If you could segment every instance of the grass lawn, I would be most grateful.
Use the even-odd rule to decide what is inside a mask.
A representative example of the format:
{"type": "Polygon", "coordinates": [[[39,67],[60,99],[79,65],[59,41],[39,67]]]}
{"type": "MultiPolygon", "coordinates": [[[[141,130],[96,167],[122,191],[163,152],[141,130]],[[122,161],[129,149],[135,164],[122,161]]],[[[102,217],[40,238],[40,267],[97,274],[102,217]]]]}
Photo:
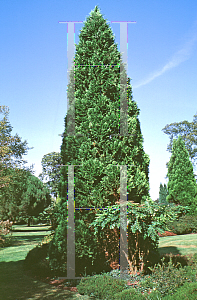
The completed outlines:
{"type": "Polygon", "coordinates": [[[61,299],[59,300],[68,299],[89,299],[89,296],[82,296],[75,292],[70,291],[39,280],[28,274],[24,272],[23,265],[24,260],[28,252],[38,244],[44,237],[50,233],[50,231],[46,231],[46,227],[39,227],[13,226],[24,231],[18,232],[13,232],[13,243],[11,247],[0,248],[0,300],[22,300],[51,299],[61,299]],[[37,231],[31,231],[32,229],[37,231]]]}
{"type": "MultiPolygon", "coordinates": [[[[13,231],[13,242],[11,247],[0,248],[0,300],[16,300],[29,299],[29,300],[42,299],[91,299],[87,296],[83,296],[77,293],[77,291],[68,291],[64,285],[57,285],[55,279],[52,280],[50,285],[50,279],[43,281],[39,280],[31,274],[24,272],[23,265],[24,260],[28,252],[44,239],[44,237],[50,233],[50,227],[44,226],[34,226],[28,227],[25,225],[20,226],[13,226],[18,231],[13,231]]],[[[170,252],[173,254],[186,255],[190,256],[195,253],[197,253],[197,234],[189,234],[183,235],[161,237],[159,240],[159,248],[160,254],[169,254],[170,252]]]]}
{"type": "Polygon", "coordinates": [[[197,253],[197,234],[187,234],[183,235],[180,235],[163,237],[159,239],[159,251],[161,255],[170,253],[170,252],[175,255],[179,254],[180,255],[187,255],[189,256],[193,254],[197,253]]]}

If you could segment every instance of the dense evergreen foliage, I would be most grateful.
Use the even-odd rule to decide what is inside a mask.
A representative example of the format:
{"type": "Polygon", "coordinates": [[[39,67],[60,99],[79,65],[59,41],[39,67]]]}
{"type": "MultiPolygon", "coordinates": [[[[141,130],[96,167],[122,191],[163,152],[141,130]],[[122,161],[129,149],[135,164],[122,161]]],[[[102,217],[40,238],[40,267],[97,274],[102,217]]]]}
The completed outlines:
{"type": "MultiPolygon", "coordinates": [[[[139,116],[139,110],[136,103],[133,99],[130,81],[125,71],[120,75],[120,63],[121,55],[117,48],[112,31],[96,6],[86,21],[79,35],[79,43],[76,47],[75,64],[71,71],[71,78],[68,88],[68,95],[70,107],[65,118],[65,130],[61,150],[61,154],[63,165],[83,165],[74,167],[75,177],[75,208],[106,207],[119,201],[120,193],[120,167],[115,165],[128,165],[127,176],[127,185],[128,199],[136,203],[143,203],[149,196],[149,180],[148,176],[149,158],[143,148],[143,139],[140,127],[139,116]],[[127,94],[128,116],[128,136],[121,136],[119,131],[120,111],[120,102],[124,94],[127,94]],[[74,100],[71,89],[75,86],[75,136],[68,136],[67,116],[72,117],[74,100]],[[127,83],[127,89],[123,84],[124,79],[127,83]]],[[[98,248],[97,239],[88,225],[95,219],[96,210],[75,210],[75,240],[76,252],[79,257],[96,257],[98,248]]],[[[59,224],[54,237],[53,251],[65,253],[66,249],[58,248],[60,238],[55,246],[55,240],[62,235],[62,231],[66,240],[66,232],[65,219],[61,221],[63,217],[67,215],[67,197],[68,167],[64,166],[61,170],[60,187],[61,206],[59,218],[59,224]]]]}
{"type": "Polygon", "coordinates": [[[187,205],[192,208],[191,213],[197,212],[196,210],[197,204],[196,192],[197,192],[196,182],[193,171],[193,167],[191,162],[189,158],[189,155],[184,143],[183,139],[179,135],[178,139],[173,141],[172,154],[170,160],[167,165],[168,167],[168,171],[167,176],[169,180],[168,183],[168,190],[169,194],[167,197],[167,201],[171,202],[185,206],[187,205]]]}
{"type": "Polygon", "coordinates": [[[37,217],[51,202],[50,192],[48,188],[42,183],[42,181],[35,176],[29,171],[23,169],[15,168],[7,168],[7,173],[10,179],[9,185],[1,188],[0,203],[0,219],[9,219],[13,221],[25,220],[29,220],[29,224],[32,217],[37,217]]]}
{"type": "Polygon", "coordinates": [[[168,194],[168,192],[166,184],[162,185],[160,182],[159,198],[159,199],[158,203],[161,204],[167,205],[168,203],[166,199],[168,194]]]}

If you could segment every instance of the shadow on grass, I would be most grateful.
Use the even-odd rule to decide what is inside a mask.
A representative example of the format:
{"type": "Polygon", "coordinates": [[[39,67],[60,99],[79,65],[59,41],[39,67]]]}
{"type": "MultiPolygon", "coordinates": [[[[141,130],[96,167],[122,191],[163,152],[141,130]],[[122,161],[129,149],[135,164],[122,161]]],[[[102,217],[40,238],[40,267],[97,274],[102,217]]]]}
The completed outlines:
{"type": "Polygon", "coordinates": [[[22,299],[26,300],[27,299],[31,300],[40,299],[76,299],[77,293],[66,290],[60,287],[50,285],[35,278],[27,275],[24,271],[23,266],[24,261],[22,260],[15,262],[0,262],[0,283],[1,299],[8,300],[22,299]]]}
{"type": "Polygon", "coordinates": [[[181,254],[177,247],[171,246],[167,246],[169,247],[160,247],[159,250],[160,255],[172,253],[174,255],[181,255],[181,254]]]}
{"type": "Polygon", "coordinates": [[[17,246],[28,244],[35,244],[40,242],[46,235],[32,235],[28,236],[20,235],[14,236],[13,234],[12,239],[12,243],[11,245],[12,247],[17,246]]]}

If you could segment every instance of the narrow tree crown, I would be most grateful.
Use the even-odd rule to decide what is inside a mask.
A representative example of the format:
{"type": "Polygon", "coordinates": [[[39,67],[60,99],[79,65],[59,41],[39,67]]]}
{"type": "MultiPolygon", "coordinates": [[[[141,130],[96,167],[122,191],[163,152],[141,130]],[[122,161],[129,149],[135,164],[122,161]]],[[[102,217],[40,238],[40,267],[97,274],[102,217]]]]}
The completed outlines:
{"type": "Polygon", "coordinates": [[[177,140],[175,138],[173,141],[172,154],[169,163],[167,164],[168,170],[167,176],[169,180],[168,185],[169,196],[166,198],[171,202],[179,203],[183,205],[186,205],[194,201],[195,196],[196,192],[196,182],[193,171],[193,167],[191,162],[189,158],[189,155],[184,142],[180,135],[177,140]]]}
{"type": "MultiPolygon", "coordinates": [[[[139,203],[144,200],[149,196],[148,170],[149,162],[149,157],[144,153],[143,146],[143,139],[138,118],[139,110],[136,103],[132,97],[132,91],[130,80],[127,76],[125,69],[120,73],[121,56],[114,41],[113,33],[99,11],[97,6],[87,19],[79,35],[79,42],[76,46],[76,51],[74,65],[70,73],[71,79],[68,87],[68,95],[70,106],[65,119],[65,136],[62,143],[61,152],[63,164],[83,165],[83,167],[75,167],[76,176],[75,189],[79,191],[81,186],[85,189],[87,194],[92,193],[93,197],[89,204],[102,207],[105,203],[112,204],[119,199],[120,191],[120,167],[114,168],[113,164],[129,165],[128,190],[129,194],[128,199],[139,203]],[[128,115],[124,117],[124,122],[127,118],[129,136],[120,136],[120,109],[123,110],[120,103],[124,96],[127,98],[128,115]],[[66,136],[67,132],[67,115],[72,116],[73,108],[73,102],[75,109],[75,130],[76,134],[83,134],[83,137],[75,136],[66,136]],[[72,90],[73,86],[75,89],[75,96],[73,97],[72,90]],[[127,83],[125,87],[123,81],[127,83]],[[74,73],[74,82],[72,79],[74,73]],[[81,182],[85,180],[85,184],[81,182]]],[[[66,167],[62,169],[62,192],[62,196],[66,201],[67,187],[66,183],[67,173],[66,167]]],[[[79,201],[80,192],[75,193],[76,200],[81,207],[88,204],[84,198],[79,201]]]]}

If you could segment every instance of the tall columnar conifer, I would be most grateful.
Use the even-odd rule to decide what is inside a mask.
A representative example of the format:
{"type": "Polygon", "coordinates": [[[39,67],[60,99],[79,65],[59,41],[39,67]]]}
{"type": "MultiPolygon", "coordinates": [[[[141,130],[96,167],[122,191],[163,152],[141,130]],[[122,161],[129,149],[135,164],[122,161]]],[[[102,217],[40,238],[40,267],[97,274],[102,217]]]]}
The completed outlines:
{"type": "Polygon", "coordinates": [[[189,158],[189,155],[184,142],[181,136],[179,136],[178,139],[174,139],[173,141],[172,154],[170,160],[167,165],[168,167],[168,171],[167,176],[169,180],[168,183],[168,190],[169,194],[166,199],[171,202],[185,206],[188,205],[192,208],[191,213],[194,213],[197,205],[196,198],[196,181],[194,176],[193,167],[191,162],[189,158]]]}
{"type": "MultiPolygon", "coordinates": [[[[87,19],[79,35],[79,42],[76,46],[75,63],[70,73],[71,79],[68,85],[68,95],[70,107],[65,118],[65,128],[61,151],[63,165],[83,165],[74,167],[75,181],[75,208],[103,208],[112,205],[119,201],[120,193],[120,167],[114,165],[128,165],[127,176],[127,187],[128,199],[137,203],[143,203],[149,196],[149,157],[144,151],[139,119],[139,110],[136,103],[132,97],[132,88],[125,69],[120,79],[120,61],[121,57],[111,29],[96,6],[87,19]],[[128,136],[120,136],[119,128],[120,124],[120,104],[122,97],[127,93],[128,121],[128,136]],[[67,136],[67,117],[73,118],[73,100],[75,104],[75,134],[83,134],[83,136],[67,136]],[[126,76],[127,89],[122,83],[126,76]],[[72,95],[73,86],[75,90],[75,101],[72,95]],[[72,81],[73,72],[75,76],[72,81]]],[[[77,255],[95,257],[97,241],[88,225],[95,218],[96,210],[88,210],[75,211],[75,245],[77,255]]],[[[60,188],[61,202],[61,208],[60,212],[65,218],[67,207],[68,166],[64,166],[61,170],[60,188]]],[[[55,243],[58,243],[58,234],[62,237],[62,231],[67,229],[60,215],[59,221],[62,225],[58,226],[54,239],[54,244],[50,249],[56,253],[55,243]]],[[[62,256],[66,249],[60,251],[62,256]]],[[[66,236],[63,244],[66,245],[66,236]]]]}
{"type": "Polygon", "coordinates": [[[168,203],[166,199],[166,198],[168,194],[168,192],[166,184],[162,185],[162,183],[160,183],[159,198],[159,204],[162,204],[167,205],[168,203]]]}

